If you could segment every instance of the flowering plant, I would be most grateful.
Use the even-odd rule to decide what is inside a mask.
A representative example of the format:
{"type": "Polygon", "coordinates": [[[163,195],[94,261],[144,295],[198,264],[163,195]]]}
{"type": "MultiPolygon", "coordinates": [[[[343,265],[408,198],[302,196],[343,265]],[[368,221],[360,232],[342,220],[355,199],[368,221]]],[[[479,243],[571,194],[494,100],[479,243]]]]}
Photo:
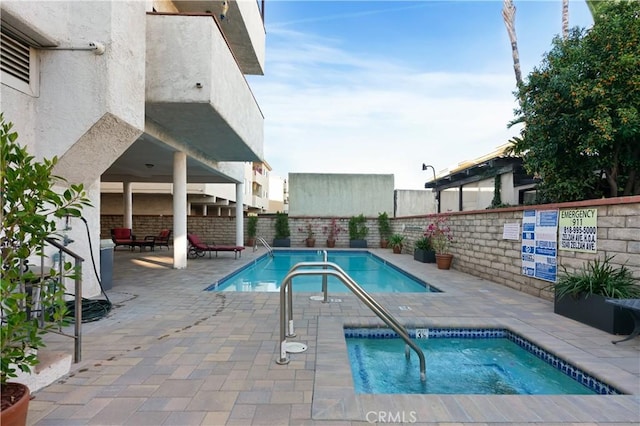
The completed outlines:
{"type": "Polygon", "coordinates": [[[307,222],[305,227],[298,228],[298,231],[301,232],[306,232],[307,236],[307,239],[312,239],[314,236],[313,228],[311,223],[309,222],[307,222]]]}
{"type": "Polygon", "coordinates": [[[324,234],[328,234],[328,239],[330,240],[334,240],[340,232],[342,232],[344,229],[338,225],[335,218],[333,218],[328,226],[323,227],[323,232],[324,234]]]}
{"type": "Polygon", "coordinates": [[[450,245],[454,242],[453,237],[453,233],[448,224],[447,218],[444,216],[439,216],[430,224],[429,224],[424,234],[424,236],[430,239],[434,250],[438,254],[445,254],[449,252],[450,245]]]}

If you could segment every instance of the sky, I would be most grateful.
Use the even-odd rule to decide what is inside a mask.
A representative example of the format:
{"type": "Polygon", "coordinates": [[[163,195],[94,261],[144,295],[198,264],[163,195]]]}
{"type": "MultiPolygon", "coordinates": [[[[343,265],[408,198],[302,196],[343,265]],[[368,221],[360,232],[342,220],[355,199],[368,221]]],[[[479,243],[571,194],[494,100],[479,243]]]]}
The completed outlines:
{"type": "MultiPolygon", "coordinates": [[[[381,1],[267,0],[265,4],[266,56],[264,76],[247,76],[265,118],[264,139],[264,158],[272,168],[272,174],[287,179],[288,173],[353,173],[394,174],[395,189],[424,189],[424,184],[433,178],[433,170],[422,171],[422,163],[433,166],[438,176],[462,162],[472,160],[491,152],[519,133],[519,127],[507,127],[514,117],[516,85],[509,38],[501,15],[502,1],[436,1],[430,0],[381,1]]],[[[561,31],[561,0],[516,0],[516,27],[523,77],[540,64],[552,41],[561,31]]],[[[591,27],[593,21],[584,0],[571,0],[569,8],[570,27],[591,27]]]]}

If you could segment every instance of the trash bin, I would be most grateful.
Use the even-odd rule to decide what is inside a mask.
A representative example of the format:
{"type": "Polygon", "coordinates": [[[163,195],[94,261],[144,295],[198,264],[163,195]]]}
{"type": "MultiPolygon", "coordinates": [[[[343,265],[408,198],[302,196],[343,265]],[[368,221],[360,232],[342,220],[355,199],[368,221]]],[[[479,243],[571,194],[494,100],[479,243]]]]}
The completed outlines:
{"type": "Polygon", "coordinates": [[[115,245],[112,240],[108,239],[101,239],[100,242],[100,259],[101,281],[102,290],[104,291],[112,289],[113,261],[113,254],[115,245]]]}

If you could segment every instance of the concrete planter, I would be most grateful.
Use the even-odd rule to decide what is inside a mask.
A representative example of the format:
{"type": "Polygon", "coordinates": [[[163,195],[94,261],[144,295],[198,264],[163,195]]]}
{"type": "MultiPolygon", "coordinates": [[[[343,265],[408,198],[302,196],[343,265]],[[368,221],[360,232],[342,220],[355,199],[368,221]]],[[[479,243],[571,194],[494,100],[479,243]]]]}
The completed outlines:
{"type": "Polygon", "coordinates": [[[367,248],[367,241],[365,240],[349,240],[349,247],[352,248],[367,248]]]}
{"type": "Polygon", "coordinates": [[[414,249],[414,260],[424,263],[434,263],[436,262],[435,251],[432,250],[414,249]]]}
{"type": "Polygon", "coordinates": [[[634,327],[633,317],[622,308],[605,302],[605,297],[598,295],[582,295],[578,297],[565,296],[560,299],[556,298],[554,305],[554,313],[558,314],[612,334],[626,335],[631,333],[634,327]]]}
{"type": "Polygon", "coordinates": [[[290,238],[281,238],[283,239],[274,238],[273,243],[273,247],[290,247],[290,238]]]}

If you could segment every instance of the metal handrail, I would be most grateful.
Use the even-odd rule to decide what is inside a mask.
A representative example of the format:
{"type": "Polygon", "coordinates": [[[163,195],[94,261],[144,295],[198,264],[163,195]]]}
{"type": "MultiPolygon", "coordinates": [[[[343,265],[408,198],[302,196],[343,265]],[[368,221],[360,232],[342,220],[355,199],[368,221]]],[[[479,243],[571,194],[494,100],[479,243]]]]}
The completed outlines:
{"type": "Polygon", "coordinates": [[[273,256],[273,250],[269,244],[268,244],[264,238],[260,237],[256,237],[254,244],[253,251],[255,252],[257,249],[257,242],[260,242],[266,249],[268,253],[272,258],[273,256]]]}
{"type": "Polygon", "coordinates": [[[298,276],[313,275],[334,276],[342,281],[345,285],[351,291],[384,322],[398,334],[418,355],[420,364],[420,375],[421,381],[426,381],[426,364],[423,351],[411,339],[406,329],[383,307],[361,287],[341,268],[333,262],[301,262],[293,267],[284,278],[280,290],[280,357],[277,361],[278,364],[285,364],[289,362],[286,349],[286,338],[294,335],[292,300],[292,292],[289,288],[294,277],[298,276]],[[319,266],[332,269],[313,270],[315,269],[300,270],[301,266],[319,266]],[[286,332],[287,314],[289,315],[289,333],[286,332]],[[287,310],[287,300],[289,305],[287,310]]]}
{"type": "MultiPolygon", "coordinates": [[[[63,260],[62,253],[68,255],[74,259],[74,269],[75,273],[74,286],[74,303],[75,307],[74,318],[74,335],[65,333],[60,330],[50,330],[57,334],[72,338],[74,339],[74,363],[81,362],[82,334],[82,266],[83,258],[63,245],[53,238],[45,238],[46,243],[56,248],[58,251],[60,258],[58,262],[59,268],[58,277],[63,278],[63,260]]],[[[44,255],[42,255],[40,262],[40,276],[45,277],[44,255]]],[[[40,323],[44,324],[44,310],[40,309],[40,323]]]]}

